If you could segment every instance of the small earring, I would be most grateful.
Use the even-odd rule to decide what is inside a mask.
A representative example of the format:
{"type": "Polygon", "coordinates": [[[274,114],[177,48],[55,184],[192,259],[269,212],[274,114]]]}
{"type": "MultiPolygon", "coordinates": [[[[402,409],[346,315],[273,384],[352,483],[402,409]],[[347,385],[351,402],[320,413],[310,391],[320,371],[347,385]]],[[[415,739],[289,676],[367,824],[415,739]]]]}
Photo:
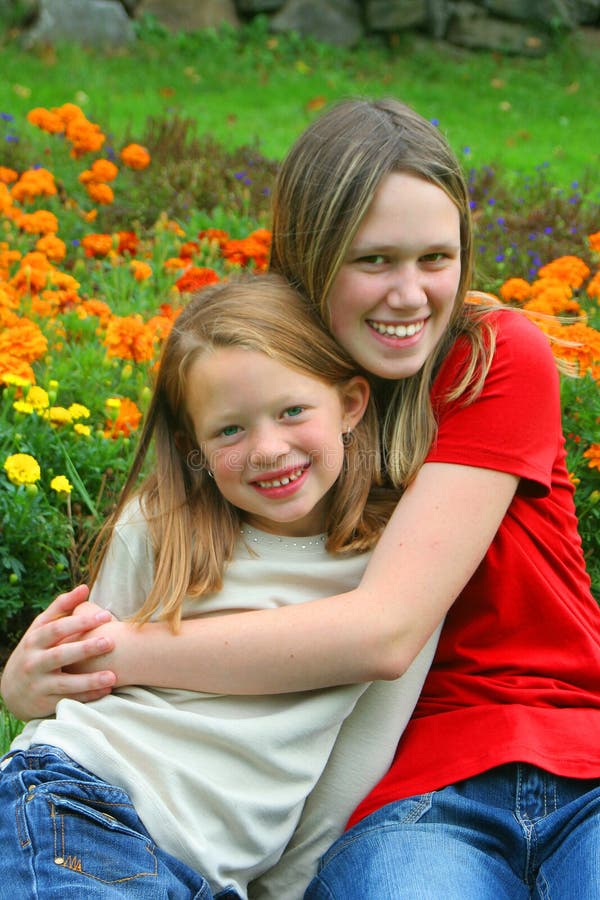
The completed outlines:
{"type": "Polygon", "coordinates": [[[349,446],[352,442],[353,439],[352,430],[350,426],[341,436],[342,443],[345,448],[349,446]]]}
{"type": "Polygon", "coordinates": [[[209,477],[210,478],[214,480],[214,476],[212,472],[209,468],[206,468],[206,471],[209,477]]]}

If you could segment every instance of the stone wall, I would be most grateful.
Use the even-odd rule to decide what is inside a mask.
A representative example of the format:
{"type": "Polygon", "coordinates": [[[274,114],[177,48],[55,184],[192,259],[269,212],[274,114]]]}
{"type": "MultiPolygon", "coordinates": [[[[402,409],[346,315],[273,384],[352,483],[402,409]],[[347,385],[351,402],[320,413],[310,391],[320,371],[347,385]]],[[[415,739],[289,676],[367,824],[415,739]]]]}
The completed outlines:
{"type": "Polygon", "coordinates": [[[170,30],[194,31],[227,23],[235,28],[257,15],[266,15],[274,34],[293,30],[321,41],[352,48],[367,34],[391,36],[410,31],[462,47],[525,55],[542,55],[550,48],[553,36],[560,31],[580,29],[600,36],[600,0],[0,0],[0,22],[20,30],[25,45],[50,44],[63,39],[99,46],[116,46],[136,40],[133,20],[149,14],[170,30]]]}

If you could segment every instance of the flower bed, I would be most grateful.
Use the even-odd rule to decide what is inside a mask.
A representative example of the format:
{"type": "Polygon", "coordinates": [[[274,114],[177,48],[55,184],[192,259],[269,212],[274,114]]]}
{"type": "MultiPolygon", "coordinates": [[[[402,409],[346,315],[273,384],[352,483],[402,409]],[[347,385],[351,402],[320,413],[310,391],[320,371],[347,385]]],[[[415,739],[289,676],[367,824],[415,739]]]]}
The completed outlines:
{"type": "MultiPolygon", "coordinates": [[[[161,345],[190,292],[241,268],[263,269],[267,267],[270,234],[250,208],[213,209],[211,219],[196,212],[176,218],[165,211],[149,223],[133,216],[124,199],[139,195],[161,175],[152,171],[155,157],[141,142],[115,148],[97,124],[89,121],[79,107],[69,104],[52,110],[36,109],[28,114],[29,144],[46,164],[26,162],[15,153],[12,166],[0,166],[0,467],[0,568],[0,629],[15,639],[32,615],[59,591],[85,578],[90,539],[118,492],[128,468],[161,345]]],[[[576,491],[583,541],[597,589],[600,582],[600,464],[598,380],[600,376],[600,333],[595,329],[600,293],[600,232],[592,231],[584,254],[548,259],[535,270],[500,278],[501,265],[481,288],[496,289],[503,301],[524,308],[548,334],[563,363],[563,405],[571,475],[576,491]]],[[[231,185],[248,192],[253,180],[246,172],[235,172],[231,185]]],[[[485,241],[485,228],[479,225],[479,241],[485,241]]],[[[235,194],[245,203],[249,194],[235,194]]]]}

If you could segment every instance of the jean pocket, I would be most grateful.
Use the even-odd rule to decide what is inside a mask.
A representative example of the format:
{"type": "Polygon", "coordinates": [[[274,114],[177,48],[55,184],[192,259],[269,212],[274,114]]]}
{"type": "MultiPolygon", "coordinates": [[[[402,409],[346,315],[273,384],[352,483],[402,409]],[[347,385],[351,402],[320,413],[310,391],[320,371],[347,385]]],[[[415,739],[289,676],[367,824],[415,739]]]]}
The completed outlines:
{"type": "Polygon", "coordinates": [[[27,798],[30,829],[32,825],[31,815],[42,817],[43,821],[38,821],[35,831],[42,846],[38,845],[39,851],[53,856],[47,860],[48,867],[57,866],[108,885],[119,884],[141,878],[156,877],[158,868],[155,846],[142,824],[127,794],[121,790],[110,786],[65,782],[59,787],[55,784],[34,790],[37,812],[34,812],[31,796],[27,798]],[[42,834],[46,829],[46,840],[42,834]]]}

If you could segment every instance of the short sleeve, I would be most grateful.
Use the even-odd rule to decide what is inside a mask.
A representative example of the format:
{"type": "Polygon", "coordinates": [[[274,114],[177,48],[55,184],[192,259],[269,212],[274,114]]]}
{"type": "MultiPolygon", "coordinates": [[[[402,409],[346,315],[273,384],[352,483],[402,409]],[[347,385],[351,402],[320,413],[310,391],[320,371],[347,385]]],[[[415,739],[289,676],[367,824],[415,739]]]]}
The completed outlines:
{"type": "Polygon", "coordinates": [[[550,489],[553,465],[563,442],[561,419],[558,371],[547,338],[541,330],[519,313],[511,310],[503,310],[493,314],[497,334],[494,356],[482,390],[474,401],[466,402],[464,398],[447,402],[446,396],[459,376],[465,360],[465,344],[457,345],[450,353],[436,379],[432,393],[432,400],[438,419],[437,436],[425,462],[444,462],[490,468],[511,473],[524,480],[521,489],[543,497],[550,489]]]}
{"type": "Polygon", "coordinates": [[[151,590],[153,579],[153,556],[147,523],[138,504],[135,500],[127,506],[115,528],[97,578],[92,589],[90,599],[95,603],[107,609],[118,619],[125,619],[135,614],[142,606],[151,590]]]}

